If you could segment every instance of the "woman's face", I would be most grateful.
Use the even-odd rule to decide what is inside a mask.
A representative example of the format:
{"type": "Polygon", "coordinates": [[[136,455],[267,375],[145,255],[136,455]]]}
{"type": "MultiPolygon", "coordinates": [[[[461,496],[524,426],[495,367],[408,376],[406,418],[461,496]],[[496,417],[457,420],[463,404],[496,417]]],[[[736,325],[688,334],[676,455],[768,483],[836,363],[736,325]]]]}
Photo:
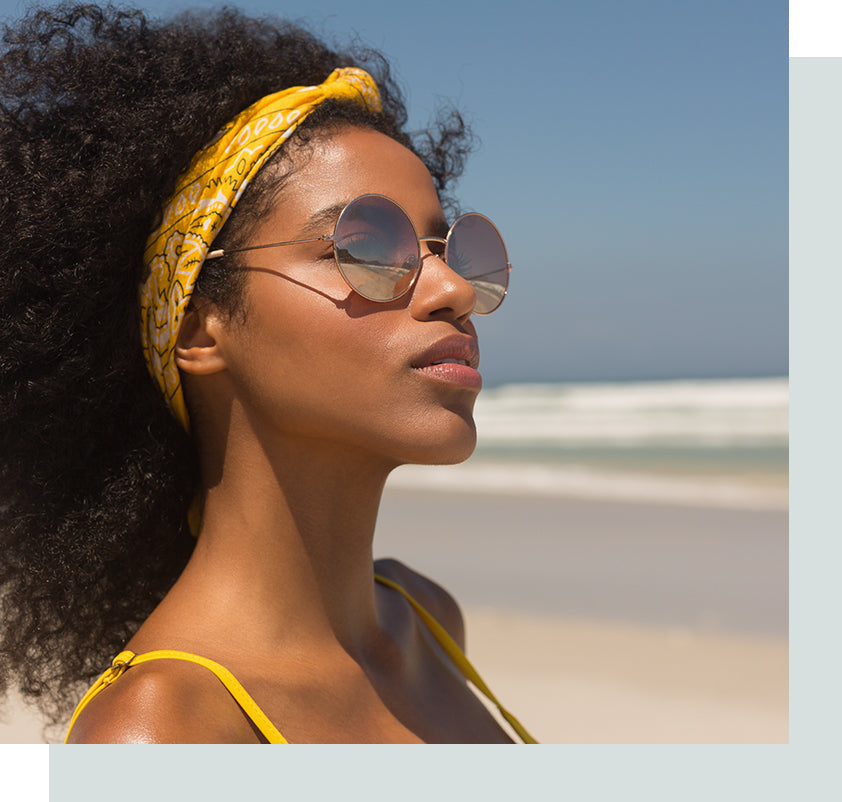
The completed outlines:
{"type": "MultiPolygon", "coordinates": [[[[476,445],[472,408],[480,387],[476,333],[470,318],[475,301],[473,288],[422,245],[422,268],[410,292],[386,304],[368,300],[349,289],[335,263],[331,243],[311,242],[248,252],[241,261],[248,267],[245,323],[230,322],[220,343],[233,393],[259,437],[280,440],[295,438],[360,450],[391,465],[408,462],[449,463],[466,459],[476,445]],[[467,366],[442,360],[462,360],[467,366]]],[[[292,153],[294,171],[275,206],[255,230],[247,245],[297,240],[331,233],[341,207],[359,195],[376,192],[397,202],[410,217],[419,235],[445,236],[447,225],[429,172],[414,154],[387,136],[367,129],[349,128],[312,142],[308,148],[292,153]]]]}

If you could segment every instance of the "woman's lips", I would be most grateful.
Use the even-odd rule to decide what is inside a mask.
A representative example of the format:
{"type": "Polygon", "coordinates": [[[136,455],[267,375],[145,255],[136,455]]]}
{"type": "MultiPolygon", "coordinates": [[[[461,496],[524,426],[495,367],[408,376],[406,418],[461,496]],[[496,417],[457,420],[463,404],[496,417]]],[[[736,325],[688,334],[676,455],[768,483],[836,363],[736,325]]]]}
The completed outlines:
{"type": "Polygon", "coordinates": [[[412,368],[430,379],[460,386],[479,390],[482,385],[482,377],[478,370],[479,360],[478,346],[475,339],[466,335],[454,335],[435,342],[412,362],[412,368]]]}
{"type": "Polygon", "coordinates": [[[416,371],[432,379],[468,388],[482,389],[482,378],[479,371],[461,362],[443,362],[415,368],[416,371]]]}

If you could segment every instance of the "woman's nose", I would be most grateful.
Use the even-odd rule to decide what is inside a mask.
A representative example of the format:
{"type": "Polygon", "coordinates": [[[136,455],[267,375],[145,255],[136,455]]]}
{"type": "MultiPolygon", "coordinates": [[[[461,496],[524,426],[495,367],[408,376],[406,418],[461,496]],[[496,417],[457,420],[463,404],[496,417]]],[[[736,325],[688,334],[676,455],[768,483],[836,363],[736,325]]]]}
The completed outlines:
{"type": "Polygon", "coordinates": [[[422,254],[420,269],[411,297],[409,307],[412,315],[421,321],[438,317],[455,319],[464,322],[473,312],[476,302],[476,296],[474,288],[467,280],[449,267],[443,257],[429,252],[422,254]]]}

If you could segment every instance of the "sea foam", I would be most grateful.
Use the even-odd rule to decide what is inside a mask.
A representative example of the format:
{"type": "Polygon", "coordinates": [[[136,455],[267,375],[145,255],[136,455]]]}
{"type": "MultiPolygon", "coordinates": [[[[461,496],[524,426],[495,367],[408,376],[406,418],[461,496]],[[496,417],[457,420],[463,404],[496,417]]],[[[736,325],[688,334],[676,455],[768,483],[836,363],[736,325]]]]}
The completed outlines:
{"type": "Polygon", "coordinates": [[[634,445],[666,443],[719,446],[730,444],[786,444],[788,434],[788,382],[786,378],[714,380],[595,384],[531,384],[507,385],[486,391],[477,401],[475,417],[481,442],[487,445],[509,442],[555,442],[559,444],[589,444],[634,445]]]}
{"type": "Polygon", "coordinates": [[[779,510],[787,509],[788,409],[788,382],[786,378],[587,384],[516,384],[483,391],[474,410],[478,435],[477,453],[466,463],[458,466],[408,466],[398,469],[389,480],[390,487],[615,500],[779,510]]]}

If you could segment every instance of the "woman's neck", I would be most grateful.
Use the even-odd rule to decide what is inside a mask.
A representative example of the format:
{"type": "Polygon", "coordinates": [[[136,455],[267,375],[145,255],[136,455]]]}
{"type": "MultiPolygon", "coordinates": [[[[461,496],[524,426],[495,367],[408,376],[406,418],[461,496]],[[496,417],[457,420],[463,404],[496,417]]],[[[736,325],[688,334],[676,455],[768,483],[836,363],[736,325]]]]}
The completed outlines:
{"type": "Polygon", "coordinates": [[[311,439],[289,440],[270,451],[256,438],[243,438],[238,442],[228,441],[224,459],[216,467],[213,482],[206,489],[200,534],[192,558],[170,595],[183,616],[185,607],[200,611],[216,632],[234,633],[254,646],[280,644],[335,641],[359,661],[377,650],[382,631],[375,604],[373,576],[372,542],[380,499],[391,466],[358,451],[311,439]],[[221,620],[229,621],[231,626],[219,627],[221,620]]]}

